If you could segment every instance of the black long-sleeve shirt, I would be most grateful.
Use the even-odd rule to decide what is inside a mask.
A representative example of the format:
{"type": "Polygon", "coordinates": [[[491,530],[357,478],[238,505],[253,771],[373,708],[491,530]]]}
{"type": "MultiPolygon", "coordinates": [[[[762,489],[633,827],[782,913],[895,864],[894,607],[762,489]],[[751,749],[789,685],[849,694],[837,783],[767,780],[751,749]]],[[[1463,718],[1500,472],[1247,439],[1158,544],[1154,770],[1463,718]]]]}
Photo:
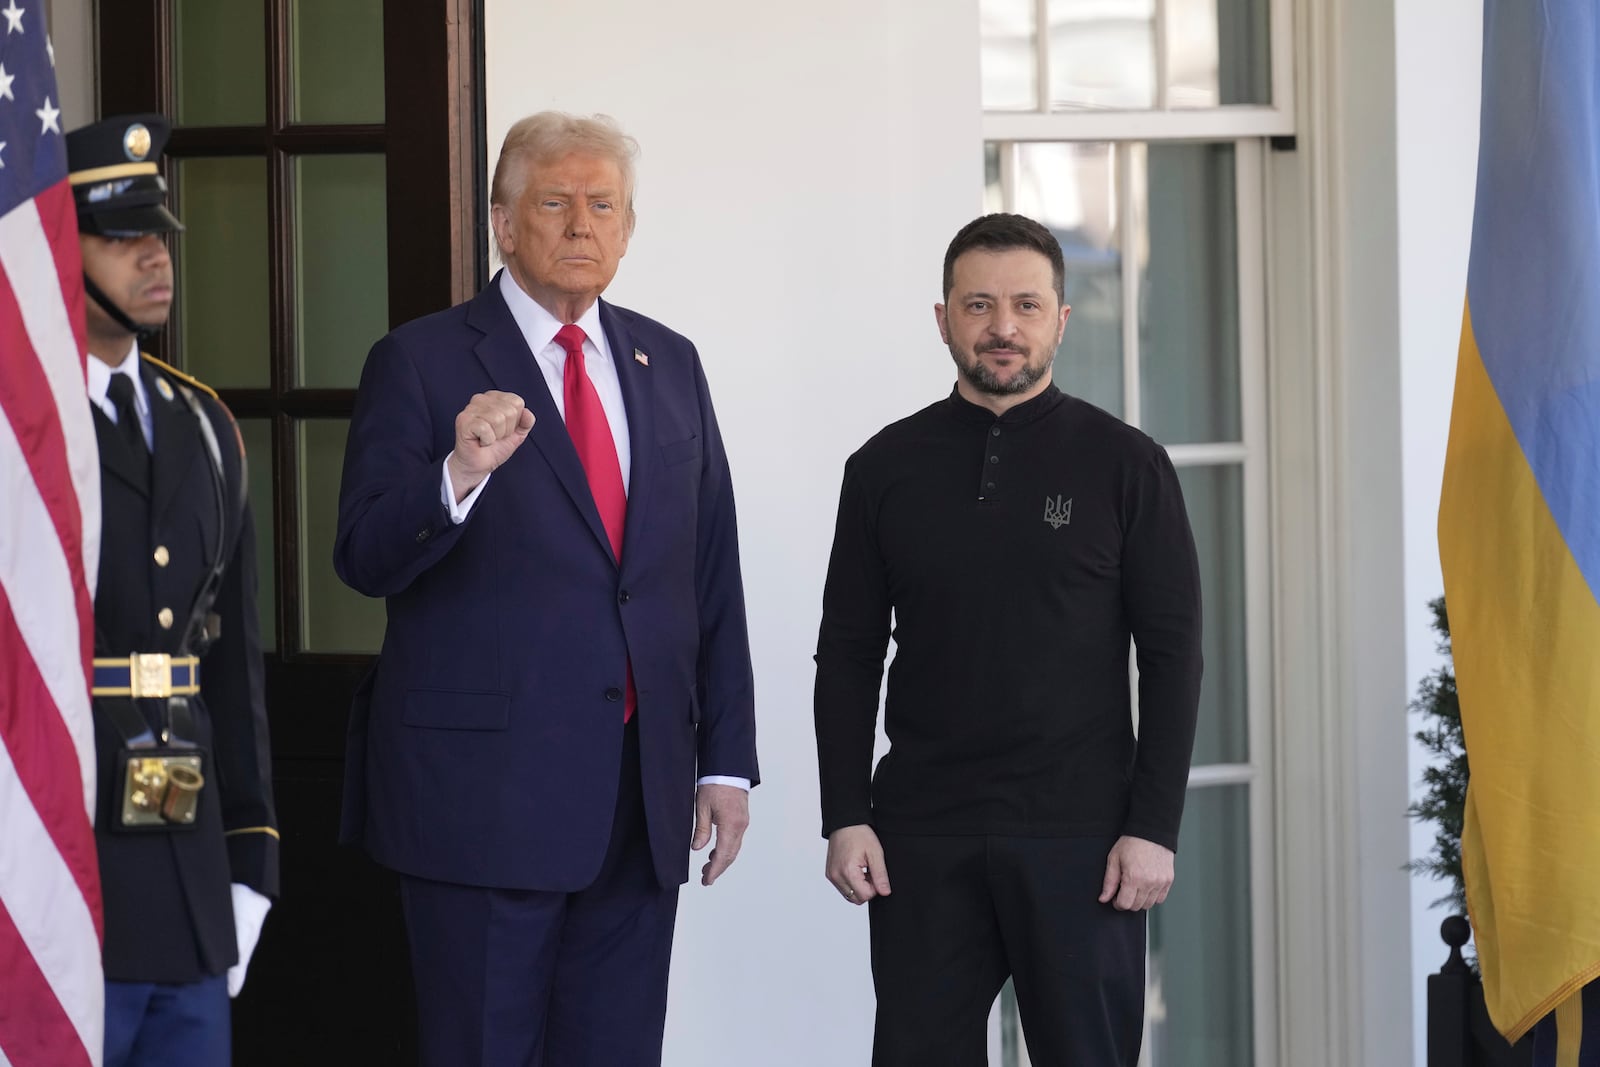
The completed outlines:
{"type": "Polygon", "coordinates": [[[1195,732],[1202,664],[1200,588],[1195,550],[1175,470],[1163,449],[1140,431],[1054,387],[998,417],[956,394],[882,430],[846,462],[817,653],[815,708],[824,834],[858,823],[902,833],[1060,836],[1127,833],[1175,850],[1195,732]],[[875,726],[892,610],[896,650],[889,674],[884,726],[892,747],[871,773],[875,726]],[[1135,741],[1130,702],[1129,639],[1138,647],[1139,731],[1135,741]]]}

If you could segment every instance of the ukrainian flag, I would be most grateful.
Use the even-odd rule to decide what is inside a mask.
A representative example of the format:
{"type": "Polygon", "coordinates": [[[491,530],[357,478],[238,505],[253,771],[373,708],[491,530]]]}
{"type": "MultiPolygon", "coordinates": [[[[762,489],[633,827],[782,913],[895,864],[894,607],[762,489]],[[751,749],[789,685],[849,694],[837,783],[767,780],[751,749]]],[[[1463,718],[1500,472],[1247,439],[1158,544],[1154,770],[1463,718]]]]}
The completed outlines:
{"type": "Polygon", "coordinates": [[[1574,994],[1600,974],[1600,500],[1600,20],[1594,0],[1485,0],[1481,134],[1467,295],[1439,520],[1439,541],[1470,772],[1462,853],[1467,896],[1491,1019],[1513,1041],[1565,1003],[1564,1054],[1576,1063],[1574,994]]]}

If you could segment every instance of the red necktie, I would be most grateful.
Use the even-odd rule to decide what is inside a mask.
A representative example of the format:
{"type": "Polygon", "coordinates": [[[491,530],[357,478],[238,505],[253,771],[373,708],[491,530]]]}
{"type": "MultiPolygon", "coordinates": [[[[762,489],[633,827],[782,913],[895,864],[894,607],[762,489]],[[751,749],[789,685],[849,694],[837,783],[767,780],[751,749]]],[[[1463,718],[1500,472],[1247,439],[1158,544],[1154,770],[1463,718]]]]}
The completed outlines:
{"type": "MultiPolygon", "coordinates": [[[[565,422],[586,476],[603,525],[620,566],[626,508],[626,496],[614,439],[598,395],[586,372],[583,345],[586,335],[576,324],[566,324],[559,330],[554,339],[566,352],[563,379],[565,422]]],[[[624,722],[632,718],[637,700],[630,664],[627,669],[624,722]]]]}

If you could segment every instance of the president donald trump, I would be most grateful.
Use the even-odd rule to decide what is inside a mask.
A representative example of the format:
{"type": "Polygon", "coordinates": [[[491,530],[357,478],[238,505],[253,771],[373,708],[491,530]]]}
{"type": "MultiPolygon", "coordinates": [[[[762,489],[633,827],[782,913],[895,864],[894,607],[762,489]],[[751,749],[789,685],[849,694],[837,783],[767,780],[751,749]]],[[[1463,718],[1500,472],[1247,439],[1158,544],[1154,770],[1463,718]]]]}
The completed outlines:
{"type": "Polygon", "coordinates": [[[335,568],[352,589],[387,600],[388,627],[379,663],[356,699],[348,753],[345,832],[399,875],[415,976],[424,1064],[607,1067],[659,1064],[678,887],[687,879],[689,851],[716,839],[700,878],[709,887],[735,859],[748,821],[748,791],[758,778],[750,659],[729,468],[700,360],[692,343],[658,322],[601,300],[632,236],[635,143],[608,120],[545,112],[520,120],[508,133],[493,174],[491,221],[504,268],[474,300],[402,326],[375,344],[364,368],[349,434],[341,492],[335,568]]]}

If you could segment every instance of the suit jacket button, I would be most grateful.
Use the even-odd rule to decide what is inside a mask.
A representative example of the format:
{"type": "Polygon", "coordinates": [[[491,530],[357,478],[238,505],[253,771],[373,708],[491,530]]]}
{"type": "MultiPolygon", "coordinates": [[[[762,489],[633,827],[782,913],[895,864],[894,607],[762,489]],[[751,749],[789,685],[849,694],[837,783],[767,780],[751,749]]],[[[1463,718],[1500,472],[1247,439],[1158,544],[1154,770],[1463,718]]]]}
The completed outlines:
{"type": "Polygon", "coordinates": [[[161,628],[165,630],[171,629],[174,619],[173,611],[169,608],[161,608],[157,615],[157,620],[161,628]]]}
{"type": "Polygon", "coordinates": [[[169,551],[166,546],[162,545],[155,548],[153,555],[154,562],[160,567],[165,567],[169,564],[170,556],[169,551]]]}
{"type": "Polygon", "coordinates": [[[631,598],[628,590],[624,589],[619,592],[618,599],[619,604],[627,604],[631,598]]]}
{"type": "Polygon", "coordinates": [[[609,702],[616,702],[621,700],[623,696],[622,690],[616,687],[610,687],[605,692],[605,699],[609,702]]]}
{"type": "Polygon", "coordinates": [[[418,532],[415,537],[416,542],[419,544],[425,543],[430,537],[430,531],[427,529],[423,529],[418,532]]]}

